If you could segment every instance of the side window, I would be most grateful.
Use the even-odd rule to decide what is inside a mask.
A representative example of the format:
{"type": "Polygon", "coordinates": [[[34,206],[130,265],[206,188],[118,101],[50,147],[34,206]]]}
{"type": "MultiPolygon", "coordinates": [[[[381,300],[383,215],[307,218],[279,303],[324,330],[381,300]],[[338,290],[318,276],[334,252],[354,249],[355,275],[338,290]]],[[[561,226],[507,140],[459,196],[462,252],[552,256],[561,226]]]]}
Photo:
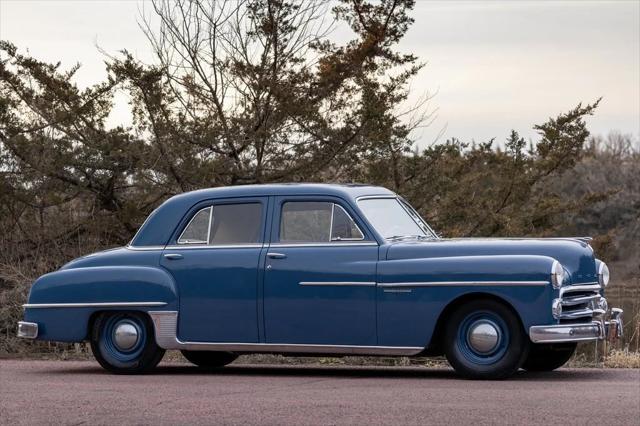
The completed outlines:
{"type": "Polygon", "coordinates": [[[282,206],[280,225],[280,242],[324,242],[350,240],[363,240],[364,236],[350,216],[339,205],[329,202],[287,202],[282,206]]]}
{"type": "Polygon", "coordinates": [[[364,236],[353,220],[340,205],[334,204],[332,225],[331,234],[331,241],[358,240],[363,240],[364,236]]]}
{"type": "Polygon", "coordinates": [[[211,207],[207,207],[197,212],[188,224],[178,239],[178,244],[207,244],[208,242],[210,218],[211,214],[211,207]]]}
{"type": "Polygon", "coordinates": [[[209,243],[213,245],[226,244],[237,244],[256,243],[260,241],[260,232],[262,228],[262,206],[259,202],[249,204],[241,204],[215,205],[213,209],[212,222],[209,243]]]}
{"type": "Polygon", "coordinates": [[[215,205],[201,210],[195,214],[178,239],[178,244],[204,244],[215,245],[256,243],[260,241],[260,232],[262,228],[262,205],[258,203],[215,205]]]}
{"type": "Polygon", "coordinates": [[[287,202],[282,206],[280,229],[280,242],[328,242],[330,235],[331,217],[332,203],[324,202],[287,202]]]}

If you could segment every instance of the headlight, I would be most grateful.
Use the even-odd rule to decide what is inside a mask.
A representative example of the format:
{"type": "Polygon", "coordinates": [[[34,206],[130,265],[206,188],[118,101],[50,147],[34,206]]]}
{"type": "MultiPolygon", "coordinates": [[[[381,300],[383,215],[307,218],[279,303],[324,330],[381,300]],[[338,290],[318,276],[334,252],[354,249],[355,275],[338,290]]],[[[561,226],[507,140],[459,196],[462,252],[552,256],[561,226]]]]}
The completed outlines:
{"type": "Polygon", "coordinates": [[[600,261],[599,267],[598,270],[598,281],[601,287],[603,288],[607,286],[609,282],[610,278],[610,274],[609,270],[607,266],[604,262],[600,261]]]}
{"type": "Polygon", "coordinates": [[[565,276],[563,267],[558,261],[554,261],[551,270],[551,281],[554,288],[559,289],[563,284],[565,276]]]}

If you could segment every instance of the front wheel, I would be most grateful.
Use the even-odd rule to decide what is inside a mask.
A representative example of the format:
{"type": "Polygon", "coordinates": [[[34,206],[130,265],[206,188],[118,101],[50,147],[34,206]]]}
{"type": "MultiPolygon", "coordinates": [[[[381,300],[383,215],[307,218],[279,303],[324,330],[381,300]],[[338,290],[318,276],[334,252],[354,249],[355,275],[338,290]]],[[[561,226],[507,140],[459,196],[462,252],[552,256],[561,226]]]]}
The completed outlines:
{"type": "Polygon", "coordinates": [[[508,377],[515,373],[525,360],[528,352],[529,345],[518,317],[505,305],[493,300],[478,300],[467,303],[454,312],[449,318],[446,325],[444,336],[444,342],[445,354],[449,362],[459,374],[467,378],[480,379],[500,379],[508,377]]]}
{"type": "Polygon", "coordinates": [[[94,356],[101,366],[111,372],[118,374],[133,374],[146,372],[154,368],[161,360],[165,353],[164,349],[158,347],[155,341],[153,327],[149,319],[145,314],[138,312],[103,312],[97,317],[93,324],[90,343],[94,356]]]}
{"type": "Polygon", "coordinates": [[[193,351],[183,350],[182,353],[187,360],[201,368],[208,369],[220,368],[232,362],[239,356],[231,352],[201,351],[193,351]]]}
{"type": "Polygon", "coordinates": [[[577,343],[559,343],[555,344],[531,344],[531,348],[528,356],[522,367],[527,371],[538,372],[552,371],[564,365],[573,355],[577,347],[577,343]]]}

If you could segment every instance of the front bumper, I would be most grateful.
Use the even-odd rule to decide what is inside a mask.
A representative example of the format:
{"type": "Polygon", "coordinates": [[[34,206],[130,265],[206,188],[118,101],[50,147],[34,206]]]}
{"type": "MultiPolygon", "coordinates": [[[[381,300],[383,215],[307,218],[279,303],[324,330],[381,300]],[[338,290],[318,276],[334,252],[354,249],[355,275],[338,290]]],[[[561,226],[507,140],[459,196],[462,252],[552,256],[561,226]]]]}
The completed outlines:
{"type": "Polygon", "coordinates": [[[606,338],[611,341],[615,341],[623,336],[623,310],[618,308],[612,308],[609,321],[601,320],[594,320],[590,323],[568,324],[533,326],[529,328],[529,336],[532,342],[537,343],[580,342],[585,341],[601,340],[606,338]]]}
{"type": "Polygon", "coordinates": [[[37,338],[38,334],[38,324],[36,323],[20,321],[18,324],[18,329],[17,336],[21,338],[32,339],[37,338]]]}

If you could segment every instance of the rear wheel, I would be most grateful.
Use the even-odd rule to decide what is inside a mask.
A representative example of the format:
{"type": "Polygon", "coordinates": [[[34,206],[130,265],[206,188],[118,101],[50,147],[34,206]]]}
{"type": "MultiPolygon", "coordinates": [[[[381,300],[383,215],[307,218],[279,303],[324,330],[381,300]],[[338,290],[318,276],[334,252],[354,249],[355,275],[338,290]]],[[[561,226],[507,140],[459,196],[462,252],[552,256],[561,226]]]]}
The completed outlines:
{"type": "Polygon", "coordinates": [[[119,374],[131,374],[142,373],[150,370],[158,364],[164,355],[165,351],[156,345],[153,328],[148,317],[144,314],[139,312],[103,312],[97,317],[93,324],[90,343],[93,354],[102,367],[111,372],[119,374]]]}
{"type": "Polygon", "coordinates": [[[561,367],[574,355],[578,343],[560,343],[558,344],[531,344],[530,352],[522,367],[528,371],[536,372],[551,371],[561,367]]]}
{"type": "Polygon", "coordinates": [[[528,350],[528,343],[519,319],[506,305],[489,299],[469,302],[458,309],[450,316],[445,327],[444,340],[445,354],[449,362],[457,372],[467,378],[480,379],[498,379],[505,378],[515,373],[525,360],[528,350]]]}
{"type": "Polygon", "coordinates": [[[183,350],[182,353],[187,360],[201,368],[209,369],[220,368],[232,362],[239,356],[231,352],[201,351],[193,351],[183,350]]]}

